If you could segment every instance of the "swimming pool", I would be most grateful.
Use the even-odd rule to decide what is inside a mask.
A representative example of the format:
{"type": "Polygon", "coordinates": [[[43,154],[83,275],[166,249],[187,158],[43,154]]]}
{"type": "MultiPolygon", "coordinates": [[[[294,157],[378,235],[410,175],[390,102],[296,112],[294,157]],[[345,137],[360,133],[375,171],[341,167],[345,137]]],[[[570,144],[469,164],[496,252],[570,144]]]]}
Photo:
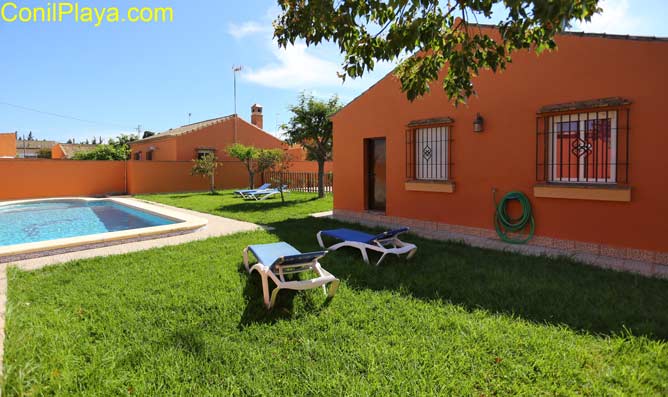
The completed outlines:
{"type": "Polygon", "coordinates": [[[48,201],[0,206],[0,246],[19,244],[94,234],[112,232],[173,224],[178,222],[173,220],[148,213],[107,200],[92,201],[72,200],[52,200],[48,201]]]}
{"type": "Polygon", "coordinates": [[[22,201],[0,204],[0,256],[105,242],[191,230],[202,227],[206,224],[206,220],[193,217],[132,199],[101,199],[73,198],[71,199],[54,199],[22,201]]]}

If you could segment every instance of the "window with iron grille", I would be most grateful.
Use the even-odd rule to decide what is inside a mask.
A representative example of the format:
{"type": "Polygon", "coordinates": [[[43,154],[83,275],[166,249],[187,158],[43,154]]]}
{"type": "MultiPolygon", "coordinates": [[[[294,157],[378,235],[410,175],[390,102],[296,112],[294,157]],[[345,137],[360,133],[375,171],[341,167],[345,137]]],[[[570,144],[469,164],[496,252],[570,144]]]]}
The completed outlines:
{"type": "Polygon", "coordinates": [[[628,184],[629,108],[613,109],[576,111],[565,113],[539,114],[537,121],[537,180],[546,182],[604,184],[628,184]]]}
{"type": "MultiPolygon", "coordinates": [[[[435,124],[429,125],[424,122],[418,122],[410,123],[406,135],[407,179],[411,180],[434,181],[448,181],[452,179],[450,156],[451,146],[451,125],[435,124]]],[[[447,120],[451,123],[451,119],[447,120]]]]}

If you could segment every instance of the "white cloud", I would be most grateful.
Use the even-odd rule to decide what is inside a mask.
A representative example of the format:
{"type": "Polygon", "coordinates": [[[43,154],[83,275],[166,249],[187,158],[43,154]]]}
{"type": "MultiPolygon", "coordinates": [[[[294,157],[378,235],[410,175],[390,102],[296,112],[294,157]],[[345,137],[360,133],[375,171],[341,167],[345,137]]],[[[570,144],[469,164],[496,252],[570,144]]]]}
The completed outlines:
{"type": "Polygon", "coordinates": [[[317,49],[309,48],[301,42],[286,48],[278,48],[276,42],[270,42],[271,50],[275,58],[274,62],[256,68],[248,67],[242,75],[246,81],[272,88],[290,89],[312,91],[316,88],[326,92],[333,90],[339,92],[342,88],[358,90],[366,88],[381,78],[394,67],[390,62],[380,62],[375,65],[374,71],[366,74],[361,78],[353,79],[348,77],[345,82],[337,75],[342,71],[342,67],[336,61],[340,56],[337,51],[328,51],[327,44],[317,49]]]}
{"type": "Polygon", "coordinates": [[[243,74],[244,79],[254,83],[273,88],[296,89],[303,89],[315,87],[322,87],[341,86],[341,81],[336,74],[339,69],[337,64],[329,60],[321,58],[309,53],[305,44],[298,43],[283,49],[274,47],[272,51],[277,61],[258,68],[249,68],[247,73],[243,74]]]}
{"type": "Polygon", "coordinates": [[[271,24],[263,24],[253,21],[249,21],[239,24],[231,23],[228,28],[228,33],[237,39],[240,39],[250,35],[253,35],[263,33],[263,34],[271,31],[271,24]]]}
{"type": "Polygon", "coordinates": [[[577,23],[573,26],[575,30],[581,30],[587,32],[603,33],[626,34],[639,34],[638,29],[643,28],[640,19],[631,15],[630,5],[628,0],[602,0],[599,4],[603,11],[599,14],[594,15],[590,22],[582,23],[577,23]]]}
{"type": "Polygon", "coordinates": [[[277,42],[273,39],[271,22],[280,12],[275,6],[268,9],[261,21],[247,21],[239,25],[231,23],[228,31],[232,36],[239,38],[253,34],[257,35],[257,45],[262,46],[273,55],[273,61],[259,66],[244,65],[244,71],[241,75],[244,80],[270,88],[289,89],[301,91],[310,91],[317,89],[327,92],[340,92],[342,99],[347,95],[340,90],[362,90],[374,83],[392,69],[394,65],[388,62],[381,62],[376,64],[374,70],[363,77],[355,79],[347,78],[344,82],[337,74],[343,70],[340,64],[342,58],[337,47],[330,43],[326,43],[313,47],[307,47],[302,41],[286,48],[279,48],[277,42]]]}

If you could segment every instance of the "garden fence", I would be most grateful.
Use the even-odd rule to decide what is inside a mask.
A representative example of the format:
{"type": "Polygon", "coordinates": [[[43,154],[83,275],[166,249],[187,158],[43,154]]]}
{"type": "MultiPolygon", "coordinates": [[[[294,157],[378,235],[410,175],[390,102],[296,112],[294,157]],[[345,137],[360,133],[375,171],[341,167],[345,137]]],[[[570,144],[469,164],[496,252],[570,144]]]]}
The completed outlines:
{"type": "MultiPolygon", "coordinates": [[[[318,188],[318,176],[317,172],[280,172],[268,171],[263,174],[263,182],[268,183],[272,183],[272,185],[278,185],[282,182],[283,185],[287,185],[290,190],[305,192],[317,192],[318,188]]],[[[330,193],[333,191],[333,172],[326,172],[324,175],[324,188],[325,192],[330,193]]]]}

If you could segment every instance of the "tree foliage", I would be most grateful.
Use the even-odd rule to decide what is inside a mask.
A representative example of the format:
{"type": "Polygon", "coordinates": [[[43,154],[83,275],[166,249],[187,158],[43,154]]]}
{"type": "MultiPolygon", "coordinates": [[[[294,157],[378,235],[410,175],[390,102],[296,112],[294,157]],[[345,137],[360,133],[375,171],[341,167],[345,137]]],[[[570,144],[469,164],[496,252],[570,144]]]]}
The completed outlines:
{"type": "Polygon", "coordinates": [[[217,158],[212,154],[206,154],[200,158],[193,160],[194,164],[190,174],[195,175],[200,175],[204,177],[208,177],[210,181],[210,190],[212,194],[215,193],[215,175],[216,169],[219,165],[217,158]]]}
{"type": "Polygon", "coordinates": [[[130,143],[138,139],[137,135],[129,134],[122,134],[116,138],[109,139],[109,144],[102,144],[97,146],[92,150],[75,153],[72,159],[79,160],[128,160],[131,154],[130,143]]]}
{"type": "Polygon", "coordinates": [[[92,150],[76,152],[73,156],[73,160],[96,160],[100,161],[107,160],[126,160],[128,157],[128,152],[123,147],[118,148],[112,145],[103,144],[97,146],[92,150]]]}
{"type": "Polygon", "coordinates": [[[523,49],[533,49],[537,52],[555,48],[554,35],[568,28],[570,21],[589,21],[594,14],[600,11],[597,0],[452,0],[447,2],[436,0],[343,0],[334,2],[330,0],[279,0],[281,13],[274,23],[274,33],[280,45],[284,47],[302,39],[310,46],[329,41],[336,43],[344,56],[342,79],[359,77],[373,69],[377,62],[403,60],[394,72],[401,82],[402,89],[410,100],[429,92],[430,84],[439,78],[439,72],[447,65],[447,72],[442,82],[445,93],[456,103],[464,102],[475,92],[472,80],[483,68],[495,71],[505,69],[513,52],[523,49]],[[474,23],[479,16],[487,18],[504,9],[504,17],[496,26],[500,37],[492,37],[491,32],[474,23]]]}
{"type": "Polygon", "coordinates": [[[37,156],[38,158],[47,159],[51,159],[52,157],[52,150],[48,148],[41,148],[38,152],[37,156]]]}
{"type": "Polygon", "coordinates": [[[318,162],[318,189],[319,197],[324,197],[324,163],[332,158],[333,130],[330,116],[342,107],[337,96],[333,96],[328,101],[320,100],[310,95],[302,93],[299,98],[298,104],[290,107],[292,114],[290,121],[283,128],[286,140],[290,145],[299,144],[306,149],[308,158],[318,162]]]}
{"type": "Polygon", "coordinates": [[[249,174],[249,188],[253,188],[255,175],[260,174],[273,167],[276,162],[280,161],[283,151],[280,149],[263,149],[252,146],[248,146],[238,143],[236,143],[227,147],[227,152],[230,156],[235,158],[242,162],[246,167],[249,174]]]}

